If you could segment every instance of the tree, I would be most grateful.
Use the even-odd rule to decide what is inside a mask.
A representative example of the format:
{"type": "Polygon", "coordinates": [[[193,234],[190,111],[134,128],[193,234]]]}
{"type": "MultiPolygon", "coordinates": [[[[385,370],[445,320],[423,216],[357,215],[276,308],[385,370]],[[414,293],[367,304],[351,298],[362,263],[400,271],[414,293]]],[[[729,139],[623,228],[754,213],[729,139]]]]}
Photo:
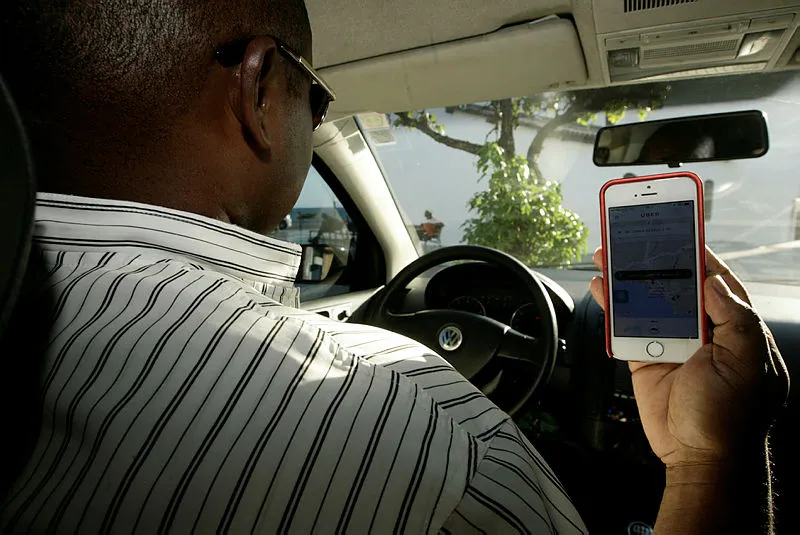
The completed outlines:
{"type": "Polygon", "coordinates": [[[464,223],[464,239],[467,243],[494,247],[503,250],[528,265],[558,265],[567,264],[579,258],[585,249],[588,230],[576,214],[562,206],[561,186],[557,182],[537,180],[532,174],[525,158],[518,155],[508,156],[499,143],[487,143],[480,151],[477,167],[482,177],[488,179],[487,189],[474,195],[469,202],[469,209],[476,215],[464,223]]]}
{"type": "Polygon", "coordinates": [[[478,156],[478,169],[482,180],[487,179],[487,189],[474,195],[469,202],[469,210],[477,215],[464,224],[464,239],[467,243],[487,245],[506,251],[529,264],[564,264],[579,259],[585,247],[587,230],[577,215],[563,207],[560,185],[546,179],[539,168],[539,157],[546,140],[564,125],[577,123],[587,125],[596,121],[598,114],[603,113],[608,123],[615,124],[624,118],[628,110],[636,108],[642,120],[650,110],[662,107],[669,89],[666,85],[655,84],[644,86],[625,86],[567,93],[551,93],[534,96],[491,101],[481,106],[459,107],[464,110],[486,116],[494,126],[487,134],[485,143],[481,144],[448,136],[434,115],[425,110],[404,112],[394,115],[393,125],[414,129],[449,147],[478,156]],[[514,132],[522,122],[542,122],[524,158],[517,153],[514,132]]]}

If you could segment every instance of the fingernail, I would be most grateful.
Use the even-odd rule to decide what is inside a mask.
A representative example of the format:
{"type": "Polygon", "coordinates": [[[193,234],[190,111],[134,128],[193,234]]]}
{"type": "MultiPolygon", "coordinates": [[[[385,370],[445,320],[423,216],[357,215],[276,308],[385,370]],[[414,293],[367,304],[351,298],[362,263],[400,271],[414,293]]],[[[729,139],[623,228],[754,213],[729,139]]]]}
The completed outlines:
{"type": "Polygon", "coordinates": [[[729,296],[729,292],[725,284],[719,276],[715,275],[716,276],[711,277],[711,284],[713,288],[720,296],[725,297],[729,296]]]}

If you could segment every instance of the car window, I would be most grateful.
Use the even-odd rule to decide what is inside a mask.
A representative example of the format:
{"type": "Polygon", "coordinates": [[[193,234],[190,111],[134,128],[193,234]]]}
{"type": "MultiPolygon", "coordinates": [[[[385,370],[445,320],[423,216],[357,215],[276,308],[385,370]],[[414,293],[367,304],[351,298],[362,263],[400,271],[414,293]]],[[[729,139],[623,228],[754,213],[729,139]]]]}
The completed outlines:
{"type": "Polygon", "coordinates": [[[603,183],[616,177],[670,172],[666,165],[604,168],[593,166],[593,143],[598,129],[608,125],[741,110],[761,110],[768,120],[770,146],[767,155],[756,159],[685,164],[683,169],[696,173],[705,181],[707,201],[706,235],[708,243],[720,253],[745,280],[800,285],[800,175],[796,174],[797,130],[800,120],[800,74],[790,72],[683,80],[538,95],[425,110],[362,117],[360,123],[414,232],[422,254],[443,246],[465,243],[485,245],[506,251],[532,267],[590,267],[591,254],[601,241],[598,194],[603,183]]]}
{"type": "Polygon", "coordinates": [[[302,246],[302,261],[296,284],[301,289],[301,300],[306,301],[350,292],[353,288],[356,247],[358,232],[352,217],[343,206],[340,200],[317,170],[311,167],[302,191],[295,205],[269,236],[298,244],[302,246]]]}

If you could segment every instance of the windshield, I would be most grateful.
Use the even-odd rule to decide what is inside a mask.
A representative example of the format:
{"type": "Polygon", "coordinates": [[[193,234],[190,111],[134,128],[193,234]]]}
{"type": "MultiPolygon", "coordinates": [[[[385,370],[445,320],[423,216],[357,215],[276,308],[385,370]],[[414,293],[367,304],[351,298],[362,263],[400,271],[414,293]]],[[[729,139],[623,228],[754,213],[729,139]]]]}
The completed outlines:
{"type": "Polygon", "coordinates": [[[694,163],[682,167],[699,175],[706,187],[706,240],[745,280],[800,284],[800,179],[797,169],[797,132],[800,125],[800,76],[793,72],[677,81],[539,95],[435,109],[358,116],[360,124],[381,165],[422,254],[443,246],[465,243],[485,245],[504,250],[532,267],[585,268],[601,241],[598,194],[603,183],[617,177],[669,172],[666,165],[600,168],[591,162],[596,131],[607,125],[742,110],[761,110],[768,120],[770,151],[759,159],[694,163]]]}

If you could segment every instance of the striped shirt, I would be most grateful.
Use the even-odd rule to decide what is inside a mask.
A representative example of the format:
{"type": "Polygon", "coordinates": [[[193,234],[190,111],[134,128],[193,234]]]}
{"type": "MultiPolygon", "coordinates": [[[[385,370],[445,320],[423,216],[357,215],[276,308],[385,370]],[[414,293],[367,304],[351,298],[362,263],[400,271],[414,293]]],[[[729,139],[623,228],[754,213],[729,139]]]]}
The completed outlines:
{"type": "Polygon", "coordinates": [[[38,196],[34,242],[47,276],[29,296],[50,295],[45,317],[52,325],[44,354],[39,396],[42,425],[34,448],[1,509],[0,531],[84,533],[107,532],[412,533],[582,533],[586,530],[555,475],[511,420],[434,352],[407,338],[368,326],[340,323],[298,309],[298,292],[293,286],[300,258],[298,247],[204,217],[149,205],[42,193],[38,196]]]}

